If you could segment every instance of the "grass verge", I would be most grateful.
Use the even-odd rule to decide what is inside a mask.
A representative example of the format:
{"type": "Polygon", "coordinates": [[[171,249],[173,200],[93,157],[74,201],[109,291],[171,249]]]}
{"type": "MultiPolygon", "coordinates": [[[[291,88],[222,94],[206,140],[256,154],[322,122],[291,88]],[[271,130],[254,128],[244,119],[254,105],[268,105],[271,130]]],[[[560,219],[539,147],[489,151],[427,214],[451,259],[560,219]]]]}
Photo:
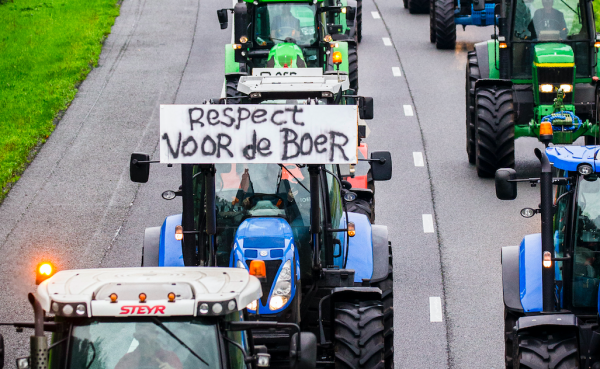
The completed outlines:
{"type": "Polygon", "coordinates": [[[34,155],[36,147],[45,142],[53,130],[60,113],[66,109],[76,94],[77,86],[97,63],[103,42],[120,10],[116,0],[0,0],[0,203],[12,185],[16,181],[34,155]]]}

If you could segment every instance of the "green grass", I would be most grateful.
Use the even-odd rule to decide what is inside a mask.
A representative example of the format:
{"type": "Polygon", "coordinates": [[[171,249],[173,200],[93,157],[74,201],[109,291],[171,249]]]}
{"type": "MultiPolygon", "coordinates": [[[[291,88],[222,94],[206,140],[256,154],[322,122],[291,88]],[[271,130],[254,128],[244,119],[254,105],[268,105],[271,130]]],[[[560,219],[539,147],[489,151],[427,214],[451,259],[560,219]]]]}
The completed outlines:
{"type": "Polygon", "coordinates": [[[54,122],[60,112],[66,109],[76,94],[77,86],[97,63],[103,41],[110,30],[119,11],[117,0],[0,0],[0,202],[32,158],[34,149],[48,138],[55,126],[54,122]]]}

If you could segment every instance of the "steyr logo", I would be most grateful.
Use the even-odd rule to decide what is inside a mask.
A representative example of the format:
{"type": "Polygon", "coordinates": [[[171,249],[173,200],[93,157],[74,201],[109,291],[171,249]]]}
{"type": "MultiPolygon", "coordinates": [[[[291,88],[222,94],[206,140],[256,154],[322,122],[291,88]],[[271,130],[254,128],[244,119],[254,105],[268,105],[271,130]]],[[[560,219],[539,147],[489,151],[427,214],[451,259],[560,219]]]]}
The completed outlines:
{"type": "Polygon", "coordinates": [[[160,314],[165,314],[164,311],[167,306],[161,305],[153,306],[139,305],[134,306],[122,306],[121,309],[120,315],[131,315],[160,314]]]}

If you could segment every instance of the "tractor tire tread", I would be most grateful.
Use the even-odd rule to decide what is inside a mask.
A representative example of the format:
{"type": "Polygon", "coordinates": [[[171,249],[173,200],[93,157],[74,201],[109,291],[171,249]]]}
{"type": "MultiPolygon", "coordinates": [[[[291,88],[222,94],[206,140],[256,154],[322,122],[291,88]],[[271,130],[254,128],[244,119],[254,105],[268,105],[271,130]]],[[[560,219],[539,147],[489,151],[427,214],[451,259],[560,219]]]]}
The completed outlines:
{"type": "Polygon", "coordinates": [[[409,12],[412,14],[428,14],[429,10],[429,1],[431,0],[407,0],[409,12]]]}
{"type": "Polygon", "coordinates": [[[348,67],[350,87],[352,89],[358,94],[358,55],[356,45],[348,45],[348,67]]]}
{"type": "Polygon", "coordinates": [[[466,140],[468,159],[470,164],[476,164],[475,132],[475,82],[482,77],[481,76],[477,56],[475,51],[468,51],[468,60],[466,68],[466,140]]]}
{"type": "Polygon", "coordinates": [[[530,332],[524,331],[518,335],[518,345],[517,343],[518,355],[515,367],[523,369],[571,369],[580,367],[577,336],[573,333],[567,332],[530,332]]]}
{"type": "Polygon", "coordinates": [[[456,26],[454,18],[454,10],[455,12],[454,0],[430,0],[435,2],[434,10],[435,8],[435,41],[437,49],[444,49],[451,50],[455,49],[456,41],[456,26]]]}

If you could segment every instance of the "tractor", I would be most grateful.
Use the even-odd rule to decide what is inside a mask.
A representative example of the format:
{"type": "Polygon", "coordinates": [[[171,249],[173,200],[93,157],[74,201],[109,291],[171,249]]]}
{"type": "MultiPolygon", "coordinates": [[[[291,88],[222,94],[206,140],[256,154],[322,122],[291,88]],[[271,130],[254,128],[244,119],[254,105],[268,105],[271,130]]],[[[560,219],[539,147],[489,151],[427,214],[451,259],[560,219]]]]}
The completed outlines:
{"type": "MultiPolygon", "coordinates": [[[[28,298],[34,310],[34,322],[0,324],[17,327],[17,331],[33,328],[34,334],[30,338],[30,356],[17,359],[17,368],[39,369],[78,368],[226,368],[233,369],[270,367],[270,356],[265,346],[255,345],[251,339],[251,331],[255,329],[280,329],[284,327],[293,332],[291,336],[281,338],[289,341],[291,368],[312,369],[316,364],[316,337],[308,332],[299,332],[298,325],[290,323],[243,321],[243,310],[247,304],[261,298],[262,291],[259,280],[240,268],[112,268],[54,271],[49,263],[41,263],[37,275],[38,288],[36,293],[29,293],[28,298]],[[51,336],[49,345],[47,335],[51,336]]],[[[4,365],[4,353],[2,349],[0,368],[4,365]]]]}
{"type": "Polygon", "coordinates": [[[240,77],[251,75],[254,68],[320,68],[325,73],[346,73],[350,79],[350,86],[356,94],[358,90],[358,65],[357,44],[362,36],[362,0],[358,0],[358,14],[355,7],[344,5],[327,5],[330,0],[276,2],[269,0],[239,0],[232,9],[222,9],[217,11],[221,29],[228,28],[228,11],[233,12],[233,22],[232,43],[225,45],[225,93],[227,97],[238,96],[237,83],[240,77]],[[334,65],[333,55],[337,50],[344,60],[341,64],[334,65]]]}
{"type": "Polygon", "coordinates": [[[597,84],[598,76],[597,51],[600,44],[596,35],[591,0],[503,0],[498,17],[499,33],[495,32],[491,40],[476,44],[474,51],[469,52],[466,70],[466,147],[469,163],[475,164],[479,177],[493,177],[496,169],[515,166],[514,141],[520,137],[540,137],[540,127],[543,122],[552,122],[553,144],[571,144],[581,136],[585,136],[585,144],[592,144],[598,139],[598,101],[600,97],[597,84]]]}
{"type": "MultiPolygon", "coordinates": [[[[350,183],[341,179],[340,166],[356,163],[358,143],[358,117],[371,114],[369,104],[345,105],[326,105],[329,93],[307,90],[303,99],[280,93],[257,104],[214,104],[161,106],[161,163],[182,164],[182,187],[177,191],[165,191],[162,198],[169,199],[182,196],[183,213],[167,217],[162,227],[148,228],[144,237],[143,266],[228,266],[246,269],[261,281],[263,297],[247,306],[248,320],[294,323],[317,336],[318,367],[349,366],[358,368],[393,367],[393,278],[391,245],[388,240],[387,227],[372,224],[366,214],[347,211],[347,204],[358,197],[350,183]],[[230,148],[232,156],[222,148],[220,157],[214,151],[214,145],[203,146],[209,135],[216,144],[230,148]],[[230,139],[222,139],[232,128],[240,133],[230,139]],[[190,149],[190,136],[199,144],[190,149]],[[205,125],[198,131],[200,120],[205,125]]],[[[283,329],[253,330],[254,342],[268,346],[275,363],[286,366],[289,359],[289,344],[280,338],[290,333],[283,329]]],[[[389,152],[372,152],[369,161],[373,181],[391,179],[392,161],[389,152]]],[[[134,152],[130,165],[130,177],[135,182],[147,182],[149,174],[150,156],[134,152]]],[[[252,82],[240,79],[240,90],[252,82]]],[[[268,94],[262,90],[261,97],[267,98],[268,94]]]]}
{"type": "Polygon", "coordinates": [[[463,30],[468,26],[474,26],[483,27],[492,25],[496,25],[496,6],[501,0],[429,0],[430,28],[430,42],[435,44],[437,49],[455,49],[456,43],[456,25],[462,26],[463,30]]]}
{"type": "MultiPolygon", "coordinates": [[[[600,285],[600,189],[598,153],[600,146],[554,146],[542,151],[536,148],[536,154],[542,165],[540,178],[517,179],[515,170],[510,168],[499,169],[495,174],[496,192],[498,199],[511,200],[517,197],[517,182],[526,182],[534,186],[539,184],[541,196],[539,208],[523,208],[519,214],[527,218],[541,213],[541,233],[524,236],[519,246],[503,247],[501,252],[505,329],[505,368],[557,369],[576,368],[600,368],[599,290],[600,285]]],[[[551,132],[547,136],[551,141],[551,132]]]]}

